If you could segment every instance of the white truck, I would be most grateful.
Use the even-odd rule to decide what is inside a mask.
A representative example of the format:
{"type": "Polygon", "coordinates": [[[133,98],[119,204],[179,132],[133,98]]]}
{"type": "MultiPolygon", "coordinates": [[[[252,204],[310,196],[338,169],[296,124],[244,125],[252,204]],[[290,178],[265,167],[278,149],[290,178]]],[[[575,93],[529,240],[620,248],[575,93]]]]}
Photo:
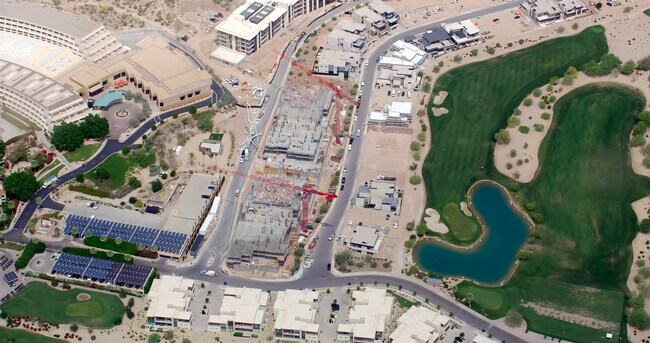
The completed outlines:
{"type": "Polygon", "coordinates": [[[205,276],[214,277],[216,276],[216,272],[213,270],[202,270],[200,273],[200,274],[205,276]]]}
{"type": "Polygon", "coordinates": [[[245,161],[249,160],[249,150],[250,149],[246,148],[244,150],[244,160],[247,160],[245,161]]]}

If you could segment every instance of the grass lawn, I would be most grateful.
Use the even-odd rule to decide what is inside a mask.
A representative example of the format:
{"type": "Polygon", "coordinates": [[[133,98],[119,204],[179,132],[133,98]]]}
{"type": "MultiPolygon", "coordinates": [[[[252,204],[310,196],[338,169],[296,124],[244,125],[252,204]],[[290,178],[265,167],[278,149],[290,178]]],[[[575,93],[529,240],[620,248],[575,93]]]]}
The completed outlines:
{"type": "Polygon", "coordinates": [[[479,236],[482,231],[478,229],[478,225],[468,217],[463,214],[457,204],[453,203],[446,203],[442,209],[442,213],[444,220],[448,223],[452,233],[451,237],[452,237],[461,242],[474,242],[479,236]]]}
{"type": "Polygon", "coordinates": [[[62,163],[58,160],[54,160],[51,164],[42,170],[41,171],[38,176],[37,179],[40,180],[46,180],[46,177],[45,177],[48,173],[61,164],[62,163]]]}
{"type": "Polygon", "coordinates": [[[41,184],[42,185],[49,177],[54,176],[58,176],[59,172],[66,166],[62,165],[58,165],[46,173],[39,177],[39,184],[41,184]]]}
{"type": "Polygon", "coordinates": [[[407,309],[413,306],[419,306],[421,302],[415,302],[407,299],[399,295],[395,292],[391,290],[387,290],[387,293],[394,297],[400,307],[407,309]]]}
{"type": "Polygon", "coordinates": [[[66,341],[45,336],[25,330],[19,329],[13,329],[4,327],[0,327],[0,338],[8,339],[15,343],[31,343],[35,342],[44,343],[65,343],[66,341]]]}
{"type": "MultiPolygon", "coordinates": [[[[555,39],[541,43],[530,48],[508,54],[504,56],[454,69],[439,78],[433,92],[448,91],[449,94],[442,105],[451,112],[447,115],[437,117],[431,116],[432,96],[429,105],[429,114],[431,131],[437,133],[432,136],[433,148],[423,163],[423,178],[427,192],[427,206],[441,210],[445,204],[452,203],[458,204],[466,199],[467,190],[476,181],[486,176],[480,169],[492,161],[493,134],[506,125],[506,121],[512,111],[532,89],[545,83],[553,76],[562,76],[569,66],[580,67],[589,60],[598,58],[607,52],[607,45],[602,26],[596,26],[585,30],[575,36],[555,39]]],[[[450,237],[445,237],[452,241],[463,241],[450,237]]],[[[451,226],[450,236],[456,230],[451,226]]]]}
{"type": "Polygon", "coordinates": [[[94,169],[86,173],[86,177],[94,182],[97,186],[109,188],[113,190],[118,189],[125,184],[126,175],[130,168],[134,165],[130,159],[125,157],[121,153],[110,155],[107,159],[94,169]],[[108,172],[109,176],[108,180],[100,181],[95,178],[94,170],[99,168],[103,168],[108,172]]]}
{"type": "Polygon", "coordinates": [[[0,248],[13,250],[16,251],[20,251],[24,249],[25,248],[21,245],[13,242],[4,241],[6,242],[0,243],[0,248]]]}
{"type": "Polygon", "coordinates": [[[15,113],[1,112],[0,113],[3,119],[4,119],[21,130],[25,131],[29,131],[41,129],[35,124],[34,124],[25,118],[15,113]]]}
{"type": "MultiPolygon", "coordinates": [[[[601,85],[591,85],[574,90],[559,100],[555,107],[555,120],[540,150],[541,172],[532,183],[520,185],[519,201],[540,203],[547,222],[537,227],[542,237],[536,245],[538,253],[532,254],[527,262],[522,263],[511,281],[502,289],[490,290],[482,300],[476,292],[476,306],[489,317],[502,317],[509,308],[519,309],[528,323],[531,330],[573,341],[605,341],[604,334],[611,331],[617,337],[623,310],[625,284],[631,261],[630,244],[636,232],[636,219],[630,206],[631,202],[646,195],[650,190],[650,182],[645,178],[634,174],[630,166],[628,151],[628,135],[635,121],[634,117],[643,107],[644,101],[638,94],[625,88],[601,85]],[[565,323],[559,325],[557,319],[541,315],[529,307],[521,308],[521,301],[543,304],[572,313],[579,313],[613,324],[611,329],[597,329],[565,323]],[[505,304],[496,308],[490,305],[497,293],[505,304]],[[585,288],[579,284],[597,288],[585,288]]],[[[459,288],[459,294],[476,291],[478,286],[464,282],[459,288]]]]}
{"type": "Polygon", "coordinates": [[[114,326],[115,320],[123,316],[125,308],[121,300],[113,295],[78,289],[74,289],[66,291],[60,291],[40,282],[31,282],[22,289],[12,298],[0,306],[0,310],[11,316],[31,316],[40,318],[51,323],[58,324],[78,323],[85,326],[98,329],[107,329],[114,326]],[[75,298],[81,293],[89,294],[91,298],[85,301],[79,301],[75,298]]]}
{"type": "MultiPolygon", "coordinates": [[[[498,288],[486,288],[467,282],[461,283],[457,295],[460,299],[470,292],[476,297],[471,307],[491,318],[503,317],[510,308],[523,313],[531,330],[573,341],[605,341],[605,332],[612,332],[617,340],[623,309],[623,294],[631,260],[630,242],[636,233],[636,220],[629,203],[650,193],[650,181],[633,173],[629,159],[629,133],[634,123],[634,116],[644,105],[643,98],[630,90],[614,86],[595,85],[580,88],[561,98],[554,107],[555,116],[540,150],[540,171],[532,183],[520,185],[514,199],[521,203],[534,202],[546,221],[536,227],[541,239],[535,240],[535,252],[519,266],[515,274],[505,286],[498,288]],[[532,307],[522,307],[526,303],[540,304],[557,310],[576,313],[608,323],[609,327],[600,329],[563,322],[536,312],[532,307]]],[[[490,60],[454,69],[440,78],[434,91],[450,91],[444,105],[451,113],[438,118],[430,117],[434,148],[425,161],[423,173],[427,189],[427,207],[442,208],[447,204],[465,200],[468,187],[478,179],[491,178],[506,186],[512,182],[497,171],[493,163],[493,134],[505,126],[510,113],[532,89],[546,83],[551,76],[561,76],[569,66],[580,67],[590,59],[597,59],[608,51],[602,27],[591,27],[575,36],[547,41],[527,49],[490,60]]]]}
{"type": "Polygon", "coordinates": [[[73,151],[66,152],[62,155],[70,162],[77,162],[84,161],[94,155],[101,146],[101,143],[96,143],[94,144],[88,144],[80,147],[73,151]]]}

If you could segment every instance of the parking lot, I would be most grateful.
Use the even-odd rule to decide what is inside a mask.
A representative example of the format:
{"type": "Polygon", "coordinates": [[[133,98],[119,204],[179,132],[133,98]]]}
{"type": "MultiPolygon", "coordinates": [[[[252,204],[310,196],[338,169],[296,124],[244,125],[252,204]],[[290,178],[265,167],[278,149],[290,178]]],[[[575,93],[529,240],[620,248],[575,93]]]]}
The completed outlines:
{"type": "Polygon", "coordinates": [[[2,302],[6,301],[18,291],[23,285],[20,273],[16,272],[14,265],[15,260],[19,255],[19,253],[15,251],[6,249],[0,249],[0,268],[2,268],[2,280],[0,280],[0,298],[2,302]]]}

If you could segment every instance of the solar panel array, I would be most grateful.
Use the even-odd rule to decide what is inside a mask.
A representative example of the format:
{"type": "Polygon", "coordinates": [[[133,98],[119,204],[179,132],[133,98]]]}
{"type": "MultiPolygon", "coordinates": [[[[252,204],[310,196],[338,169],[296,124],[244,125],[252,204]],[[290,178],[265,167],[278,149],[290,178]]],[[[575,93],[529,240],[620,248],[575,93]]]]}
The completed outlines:
{"type": "Polygon", "coordinates": [[[57,261],[52,268],[51,273],[55,275],[57,274],[64,275],[68,277],[89,280],[95,282],[104,283],[138,289],[143,287],[152,271],[152,267],[144,265],[126,264],[99,259],[71,254],[62,252],[57,261]]]}
{"type": "Polygon", "coordinates": [[[168,231],[147,227],[81,216],[70,214],[66,219],[64,229],[64,233],[71,236],[73,231],[76,228],[80,236],[84,236],[88,231],[94,236],[101,236],[105,235],[110,238],[120,238],[124,241],[136,244],[141,244],[147,247],[155,245],[159,251],[168,253],[179,254],[187,238],[187,234],[168,231]]]}
{"type": "Polygon", "coordinates": [[[9,284],[10,284],[18,280],[18,277],[14,271],[4,274],[4,280],[9,284]]]}

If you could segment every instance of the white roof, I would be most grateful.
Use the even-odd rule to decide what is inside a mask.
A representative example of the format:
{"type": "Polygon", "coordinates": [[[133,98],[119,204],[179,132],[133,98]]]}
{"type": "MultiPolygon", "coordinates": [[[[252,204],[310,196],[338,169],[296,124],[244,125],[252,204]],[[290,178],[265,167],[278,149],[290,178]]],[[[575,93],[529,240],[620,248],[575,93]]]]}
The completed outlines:
{"type": "Polygon", "coordinates": [[[257,324],[261,325],[263,320],[269,298],[269,294],[259,289],[251,288],[243,288],[227,287],[224,293],[224,297],[218,315],[211,315],[209,318],[209,324],[225,324],[231,321],[236,323],[257,324]]]}
{"type": "Polygon", "coordinates": [[[377,22],[384,20],[382,16],[376,13],[367,7],[362,7],[354,12],[356,15],[367,19],[367,20],[372,23],[377,22]]]}
{"type": "Polygon", "coordinates": [[[190,290],[193,288],[195,280],[189,279],[185,279],[181,276],[162,275],[160,279],[155,279],[152,284],[148,297],[148,304],[147,317],[172,318],[184,320],[190,320],[191,312],[187,310],[192,298],[190,290]]]}
{"type": "Polygon", "coordinates": [[[465,21],[461,21],[460,23],[465,29],[469,35],[475,35],[479,33],[480,31],[476,25],[470,20],[463,20],[465,21]]]}
{"type": "Polygon", "coordinates": [[[370,114],[369,120],[372,121],[382,121],[386,120],[386,114],[383,112],[372,111],[370,114]]]}
{"type": "Polygon", "coordinates": [[[290,330],[312,332],[319,332],[319,325],[316,320],[316,316],[318,309],[316,306],[319,298],[319,293],[314,291],[304,290],[294,290],[291,289],[279,292],[273,308],[275,319],[274,329],[283,330],[290,330]]]}
{"type": "Polygon", "coordinates": [[[356,41],[359,37],[359,35],[342,30],[337,28],[338,29],[335,29],[329,34],[327,38],[330,39],[337,39],[335,40],[342,39],[347,40],[351,42],[352,42],[356,41]]]}
{"type": "Polygon", "coordinates": [[[352,332],[355,338],[370,338],[374,339],[376,332],[384,332],[392,313],[393,297],[387,295],[386,290],[376,288],[368,287],[362,291],[354,291],[352,296],[355,300],[354,306],[350,308],[348,319],[348,324],[339,324],[338,331],[345,332],[352,332]]]}
{"type": "Polygon", "coordinates": [[[490,338],[484,335],[479,333],[473,340],[472,342],[475,343],[498,343],[501,341],[494,339],[490,338]]]}
{"type": "Polygon", "coordinates": [[[411,114],[412,112],[412,103],[410,102],[392,102],[390,108],[391,111],[397,112],[401,114],[411,114]]]}
{"type": "Polygon", "coordinates": [[[221,46],[220,46],[210,54],[210,58],[226,62],[233,65],[237,65],[246,58],[246,54],[221,46]]]}
{"type": "Polygon", "coordinates": [[[355,22],[348,18],[344,18],[340,20],[339,20],[336,26],[336,28],[349,32],[363,32],[366,28],[367,27],[363,24],[355,22]]]}
{"type": "Polygon", "coordinates": [[[257,36],[259,32],[284,15],[287,11],[287,6],[290,6],[298,0],[285,0],[265,1],[249,0],[237,8],[224,20],[216,26],[216,30],[224,32],[244,39],[249,40],[257,36]],[[264,6],[269,6],[273,8],[273,10],[257,24],[251,21],[241,14],[244,13],[256,2],[261,4],[264,6]],[[277,6],[271,6],[271,2],[277,2],[277,6]]]}
{"type": "Polygon", "coordinates": [[[31,69],[51,78],[58,76],[71,68],[77,64],[82,62],[83,58],[76,55],[69,49],[32,38],[8,32],[0,32],[0,59],[31,69]]]}
{"type": "Polygon", "coordinates": [[[374,11],[380,14],[385,13],[394,13],[395,11],[393,7],[385,3],[384,1],[380,0],[374,0],[368,4],[368,7],[372,9],[374,11]]]}
{"type": "Polygon", "coordinates": [[[438,312],[421,306],[412,307],[398,319],[398,327],[390,336],[391,340],[395,342],[406,343],[435,342],[448,324],[450,318],[438,312]]]}

